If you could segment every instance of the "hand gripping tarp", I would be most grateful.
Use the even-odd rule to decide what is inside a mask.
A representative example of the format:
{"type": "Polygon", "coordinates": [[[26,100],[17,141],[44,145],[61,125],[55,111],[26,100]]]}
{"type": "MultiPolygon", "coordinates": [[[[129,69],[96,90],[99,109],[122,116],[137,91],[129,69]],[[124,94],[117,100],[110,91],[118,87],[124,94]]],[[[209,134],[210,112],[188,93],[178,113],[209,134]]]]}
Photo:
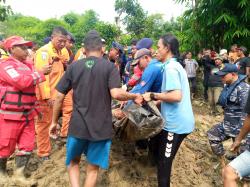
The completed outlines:
{"type": "Polygon", "coordinates": [[[141,140],[150,138],[158,134],[162,129],[164,125],[164,121],[161,115],[161,114],[155,104],[151,101],[142,106],[133,103],[125,108],[123,110],[126,116],[120,120],[116,121],[114,124],[115,133],[121,140],[130,142],[133,141],[141,140]]]}

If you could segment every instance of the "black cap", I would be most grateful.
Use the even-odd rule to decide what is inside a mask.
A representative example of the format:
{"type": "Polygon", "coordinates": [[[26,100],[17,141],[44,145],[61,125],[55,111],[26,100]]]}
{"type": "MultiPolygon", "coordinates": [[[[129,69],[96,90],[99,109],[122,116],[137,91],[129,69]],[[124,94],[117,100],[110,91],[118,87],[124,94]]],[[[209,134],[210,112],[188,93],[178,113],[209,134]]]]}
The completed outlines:
{"type": "Polygon", "coordinates": [[[112,48],[118,49],[121,54],[123,51],[123,46],[117,42],[112,42],[112,48]]]}

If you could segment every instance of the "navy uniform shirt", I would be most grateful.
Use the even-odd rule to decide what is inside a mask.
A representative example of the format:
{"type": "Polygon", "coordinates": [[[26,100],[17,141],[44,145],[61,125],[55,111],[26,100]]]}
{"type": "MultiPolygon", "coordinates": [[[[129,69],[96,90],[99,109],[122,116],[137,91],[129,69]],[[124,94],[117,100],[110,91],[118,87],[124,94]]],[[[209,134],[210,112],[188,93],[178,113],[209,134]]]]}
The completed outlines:
{"type": "MultiPolygon", "coordinates": [[[[227,104],[224,108],[224,125],[225,133],[230,136],[235,137],[239,132],[243,124],[246,114],[244,113],[244,109],[247,99],[247,95],[249,91],[249,85],[245,82],[244,81],[244,76],[239,76],[239,79],[241,79],[240,83],[237,85],[227,99],[227,104]]],[[[233,85],[228,85],[223,89],[227,89],[227,87],[234,86],[233,84],[237,84],[235,83],[231,84],[233,85]]]]}
{"type": "MultiPolygon", "coordinates": [[[[249,116],[250,114],[250,91],[249,89],[248,97],[245,107],[245,114],[246,112],[249,116]]],[[[249,152],[250,150],[250,134],[249,132],[246,139],[247,143],[248,147],[247,148],[249,152]]]]}

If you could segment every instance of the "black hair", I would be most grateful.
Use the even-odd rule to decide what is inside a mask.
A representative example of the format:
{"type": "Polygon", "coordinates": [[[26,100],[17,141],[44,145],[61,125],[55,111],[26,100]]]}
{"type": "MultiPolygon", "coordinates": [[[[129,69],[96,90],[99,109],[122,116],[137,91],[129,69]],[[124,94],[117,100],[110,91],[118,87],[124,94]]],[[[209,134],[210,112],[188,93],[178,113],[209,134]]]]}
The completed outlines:
{"type": "Polygon", "coordinates": [[[240,46],[240,48],[244,55],[247,56],[248,55],[247,50],[248,49],[244,46],[240,46]]]}
{"type": "Polygon", "coordinates": [[[88,51],[100,51],[102,48],[103,44],[100,36],[98,32],[94,30],[92,30],[88,32],[85,37],[83,41],[84,45],[84,48],[88,51]]]}
{"type": "Polygon", "coordinates": [[[179,43],[176,37],[170,33],[166,34],[160,37],[161,40],[162,38],[163,45],[169,48],[172,53],[173,54],[175,58],[179,58],[180,55],[179,50],[179,43]]]}
{"type": "Polygon", "coordinates": [[[69,40],[74,43],[75,43],[75,38],[71,32],[68,32],[67,37],[68,35],[69,40]]]}
{"type": "Polygon", "coordinates": [[[131,45],[136,45],[138,41],[137,39],[132,39],[131,41],[131,45]]]}
{"type": "Polygon", "coordinates": [[[56,28],[55,26],[52,32],[52,35],[55,35],[60,34],[66,36],[68,35],[68,33],[66,29],[60,26],[57,26],[56,28]]]}

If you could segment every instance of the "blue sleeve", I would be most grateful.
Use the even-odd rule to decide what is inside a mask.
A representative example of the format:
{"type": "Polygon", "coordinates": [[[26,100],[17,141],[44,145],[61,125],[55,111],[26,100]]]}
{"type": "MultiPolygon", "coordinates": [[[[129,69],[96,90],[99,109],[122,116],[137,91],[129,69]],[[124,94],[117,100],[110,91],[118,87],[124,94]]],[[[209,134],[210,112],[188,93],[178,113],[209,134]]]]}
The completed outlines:
{"type": "Polygon", "coordinates": [[[171,68],[169,69],[168,69],[163,73],[165,73],[164,77],[165,75],[165,81],[163,87],[162,86],[163,90],[162,91],[180,90],[181,90],[181,81],[179,73],[177,69],[171,68]]]}
{"type": "Polygon", "coordinates": [[[146,68],[142,75],[142,77],[140,83],[137,84],[131,91],[131,93],[138,93],[142,94],[146,92],[150,91],[151,88],[153,83],[154,83],[155,79],[155,78],[157,74],[154,70],[154,68],[146,68]]]}

